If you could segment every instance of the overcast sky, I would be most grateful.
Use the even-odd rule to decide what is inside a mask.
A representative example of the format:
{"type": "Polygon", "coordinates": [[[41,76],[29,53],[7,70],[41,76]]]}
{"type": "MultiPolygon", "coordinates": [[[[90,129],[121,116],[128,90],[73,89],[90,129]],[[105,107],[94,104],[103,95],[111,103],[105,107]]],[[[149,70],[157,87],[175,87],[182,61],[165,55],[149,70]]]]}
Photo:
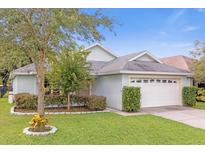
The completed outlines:
{"type": "MultiPolygon", "coordinates": [[[[124,55],[131,52],[135,52],[143,50],[148,50],[153,54],[158,57],[162,57],[174,55],[186,55],[190,56],[190,50],[194,48],[194,42],[197,40],[205,40],[205,9],[103,9],[104,14],[114,18],[121,25],[117,25],[113,28],[117,35],[116,36],[111,33],[107,31],[101,30],[106,39],[102,43],[105,47],[112,50],[119,55],[124,55]]],[[[91,8],[89,11],[93,11],[91,8]]]]}

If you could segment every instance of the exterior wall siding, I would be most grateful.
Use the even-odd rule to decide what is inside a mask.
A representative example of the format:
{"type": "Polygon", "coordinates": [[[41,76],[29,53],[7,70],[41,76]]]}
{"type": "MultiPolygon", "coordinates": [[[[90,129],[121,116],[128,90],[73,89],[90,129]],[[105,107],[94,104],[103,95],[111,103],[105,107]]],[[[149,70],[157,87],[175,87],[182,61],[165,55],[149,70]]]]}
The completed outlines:
{"type": "Polygon", "coordinates": [[[122,75],[108,75],[106,76],[101,76],[97,78],[96,79],[92,86],[92,94],[96,95],[105,96],[107,100],[107,106],[111,108],[116,108],[114,109],[122,110],[122,75]]]}
{"type": "Polygon", "coordinates": [[[36,76],[34,75],[17,75],[14,80],[13,83],[13,90],[14,94],[21,93],[25,92],[33,94],[37,94],[36,76]]]}
{"type": "Polygon", "coordinates": [[[18,93],[17,88],[17,76],[13,79],[12,84],[13,93],[16,94],[18,93]]]}
{"type": "Polygon", "coordinates": [[[143,61],[147,61],[156,62],[154,59],[149,56],[145,54],[145,55],[142,56],[137,59],[138,60],[143,61]]]}
{"type": "Polygon", "coordinates": [[[193,86],[193,79],[189,77],[183,77],[183,86],[193,86]]]}
{"type": "Polygon", "coordinates": [[[99,47],[94,47],[88,50],[92,52],[88,55],[87,60],[90,61],[110,61],[116,58],[110,54],[103,49],[99,47]]]}

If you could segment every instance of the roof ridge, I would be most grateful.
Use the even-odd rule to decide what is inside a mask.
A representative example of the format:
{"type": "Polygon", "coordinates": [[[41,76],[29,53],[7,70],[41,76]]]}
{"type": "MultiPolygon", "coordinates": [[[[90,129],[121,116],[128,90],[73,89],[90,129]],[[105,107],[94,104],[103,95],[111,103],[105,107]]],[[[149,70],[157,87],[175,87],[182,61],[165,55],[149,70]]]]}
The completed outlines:
{"type": "Polygon", "coordinates": [[[95,43],[85,48],[85,50],[89,50],[91,48],[98,46],[104,50],[109,54],[115,57],[116,58],[120,56],[113,51],[105,47],[100,43],[95,43]]]}
{"type": "Polygon", "coordinates": [[[171,56],[168,56],[160,58],[161,59],[171,58],[178,57],[182,57],[195,60],[194,58],[184,55],[175,55],[171,56]]]}
{"type": "Polygon", "coordinates": [[[30,63],[30,64],[25,65],[14,70],[15,71],[21,69],[22,69],[31,65],[34,65],[34,63],[30,63]]]}

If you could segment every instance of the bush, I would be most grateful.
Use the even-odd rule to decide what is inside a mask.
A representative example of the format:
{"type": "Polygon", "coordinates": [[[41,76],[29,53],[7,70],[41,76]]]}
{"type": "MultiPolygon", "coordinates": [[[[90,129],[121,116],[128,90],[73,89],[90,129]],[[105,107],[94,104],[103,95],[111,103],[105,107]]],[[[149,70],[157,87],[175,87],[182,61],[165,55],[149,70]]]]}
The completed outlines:
{"type": "Polygon", "coordinates": [[[50,95],[45,95],[45,105],[47,106],[52,105],[50,106],[55,105],[59,106],[57,107],[67,105],[67,101],[65,96],[61,95],[48,94],[50,95]]]}
{"type": "Polygon", "coordinates": [[[199,88],[197,92],[197,98],[196,96],[197,101],[204,102],[205,102],[205,89],[201,88],[199,88]]]}
{"type": "Polygon", "coordinates": [[[123,106],[123,110],[129,112],[135,112],[139,110],[140,108],[140,98],[141,100],[140,88],[138,87],[130,87],[124,86],[123,89],[123,94],[122,98],[123,106]]]}
{"type": "Polygon", "coordinates": [[[48,124],[48,120],[44,117],[38,114],[36,114],[36,116],[35,114],[29,123],[31,125],[29,127],[31,131],[37,132],[41,132],[46,131],[46,125],[48,124]]]}
{"type": "Polygon", "coordinates": [[[75,103],[80,105],[84,104],[82,105],[86,107],[90,110],[94,110],[96,111],[98,110],[102,110],[106,109],[106,98],[102,96],[90,95],[71,95],[71,99],[72,103],[75,103]]]}
{"type": "Polygon", "coordinates": [[[106,98],[102,96],[98,96],[92,95],[88,97],[88,102],[87,100],[86,106],[88,109],[96,111],[101,110],[107,109],[106,108],[106,98]]]}
{"type": "MultiPolygon", "coordinates": [[[[28,93],[19,93],[14,96],[14,100],[16,104],[17,109],[18,108],[25,109],[37,109],[37,95],[33,95],[28,93]]],[[[55,95],[49,94],[51,95],[45,95],[45,106],[54,105],[60,106],[67,105],[67,101],[65,96],[59,95],[55,95]]]]}
{"type": "Polygon", "coordinates": [[[72,104],[75,104],[82,105],[82,103],[84,107],[88,101],[90,96],[88,95],[70,95],[70,97],[72,104]]]}
{"type": "MultiPolygon", "coordinates": [[[[91,110],[104,110],[106,107],[106,98],[102,96],[98,96],[92,95],[91,96],[87,95],[71,95],[71,99],[72,103],[74,103],[85,106],[86,107],[91,110]]],[[[32,95],[28,93],[19,93],[14,96],[15,101],[16,105],[17,108],[26,109],[36,109],[37,107],[37,95],[32,95]]],[[[67,105],[67,97],[62,95],[55,95],[51,94],[45,96],[45,106],[47,106],[52,105],[50,106],[57,105],[58,107],[62,106],[67,105]]]]}
{"type": "Polygon", "coordinates": [[[16,94],[14,97],[14,98],[16,105],[17,108],[26,109],[36,109],[37,107],[37,97],[36,95],[32,95],[28,93],[18,93],[20,94],[16,94]]]}
{"type": "Polygon", "coordinates": [[[195,106],[196,104],[196,100],[197,92],[198,88],[194,86],[190,87],[183,87],[183,103],[190,106],[195,106]]]}

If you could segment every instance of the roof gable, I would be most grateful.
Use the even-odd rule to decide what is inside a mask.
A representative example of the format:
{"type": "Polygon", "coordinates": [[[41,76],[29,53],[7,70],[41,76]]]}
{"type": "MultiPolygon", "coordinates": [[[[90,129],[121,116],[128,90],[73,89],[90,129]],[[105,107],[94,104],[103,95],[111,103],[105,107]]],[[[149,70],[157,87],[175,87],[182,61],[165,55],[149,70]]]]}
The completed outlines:
{"type": "Polygon", "coordinates": [[[105,64],[98,72],[99,75],[107,74],[118,73],[125,71],[138,72],[138,73],[143,72],[148,72],[146,73],[153,72],[151,73],[157,72],[155,73],[160,72],[166,74],[172,73],[181,74],[188,73],[187,71],[173,67],[167,65],[162,63],[159,59],[156,58],[148,52],[146,51],[141,51],[143,52],[134,53],[119,57],[105,64]]]}
{"type": "Polygon", "coordinates": [[[95,44],[91,46],[86,48],[86,50],[90,51],[91,53],[88,55],[87,60],[90,61],[110,61],[118,57],[118,56],[109,50],[103,47],[103,46],[99,44],[95,44]]]}
{"type": "Polygon", "coordinates": [[[131,61],[146,61],[151,62],[162,63],[160,60],[147,51],[145,51],[141,53],[130,59],[128,60],[131,61]]]}

